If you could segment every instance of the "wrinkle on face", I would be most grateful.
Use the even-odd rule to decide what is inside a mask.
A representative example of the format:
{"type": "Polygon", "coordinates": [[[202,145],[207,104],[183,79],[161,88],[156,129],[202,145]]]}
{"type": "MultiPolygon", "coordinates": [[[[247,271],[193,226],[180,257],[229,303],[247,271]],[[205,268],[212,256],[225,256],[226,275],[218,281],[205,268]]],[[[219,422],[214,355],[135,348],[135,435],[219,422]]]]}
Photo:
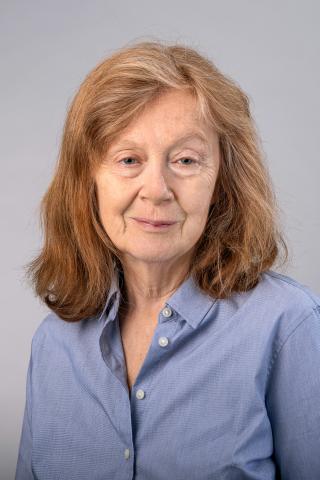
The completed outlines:
{"type": "Polygon", "coordinates": [[[179,278],[188,266],[193,248],[200,237],[205,227],[219,169],[220,161],[219,138],[213,128],[199,119],[196,100],[190,93],[178,91],[170,91],[148,105],[112,143],[104,156],[95,176],[101,221],[107,234],[123,255],[123,266],[130,298],[140,305],[138,298],[163,297],[164,293],[172,291],[179,278]],[[176,220],[177,224],[163,233],[146,231],[134,221],[133,217],[176,220]]]}

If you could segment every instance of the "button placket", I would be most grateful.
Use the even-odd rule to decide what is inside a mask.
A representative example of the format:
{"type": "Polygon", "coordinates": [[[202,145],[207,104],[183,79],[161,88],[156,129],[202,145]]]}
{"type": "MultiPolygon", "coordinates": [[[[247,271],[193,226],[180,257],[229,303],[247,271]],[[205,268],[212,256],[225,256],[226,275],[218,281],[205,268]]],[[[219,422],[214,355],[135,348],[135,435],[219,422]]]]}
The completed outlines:
{"type": "MultiPolygon", "coordinates": [[[[170,306],[168,305],[167,305],[162,309],[161,313],[164,317],[168,318],[172,316],[173,312],[170,306]]],[[[158,345],[162,347],[166,347],[169,343],[169,341],[168,337],[162,335],[162,336],[158,338],[158,345]]],[[[146,395],[144,390],[140,388],[136,390],[135,395],[136,399],[140,400],[144,399],[146,395]]]]}

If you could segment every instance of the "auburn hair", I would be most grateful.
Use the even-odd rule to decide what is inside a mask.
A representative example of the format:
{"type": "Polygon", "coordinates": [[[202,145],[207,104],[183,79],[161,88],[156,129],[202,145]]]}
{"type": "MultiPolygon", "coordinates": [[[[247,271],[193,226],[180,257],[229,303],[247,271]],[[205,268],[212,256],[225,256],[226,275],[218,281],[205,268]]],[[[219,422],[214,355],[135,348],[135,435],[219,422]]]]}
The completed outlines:
{"type": "Polygon", "coordinates": [[[279,212],[272,183],[264,159],[263,149],[249,107],[249,98],[235,82],[220,71],[204,54],[183,44],[158,41],[140,41],[120,48],[94,68],[85,78],[70,105],[65,122],[59,154],[52,180],[40,203],[40,225],[44,235],[44,242],[39,254],[25,266],[26,276],[30,279],[36,295],[64,321],[77,321],[96,315],[102,310],[110,288],[115,264],[121,269],[121,254],[106,233],[100,220],[96,188],[93,174],[108,146],[149,102],[170,89],[186,90],[195,96],[201,117],[214,127],[219,136],[220,156],[220,167],[213,195],[215,200],[210,208],[205,228],[195,247],[188,275],[192,275],[200,289],[214,298],[227,298],[234,292],[248,291],[257,284],[261,274],[282,258],[281,266],[288,261],[288,249],[279,225],[279,212]]]}

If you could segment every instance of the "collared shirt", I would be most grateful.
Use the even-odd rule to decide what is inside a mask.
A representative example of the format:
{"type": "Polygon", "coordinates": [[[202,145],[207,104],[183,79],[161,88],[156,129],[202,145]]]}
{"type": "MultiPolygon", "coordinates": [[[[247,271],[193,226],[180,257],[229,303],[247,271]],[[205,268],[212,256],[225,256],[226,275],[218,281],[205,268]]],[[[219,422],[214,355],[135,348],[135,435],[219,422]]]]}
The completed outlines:
{"type": "Polygon", "coordinates": [[[259,283],[248,292],[235,293],[227,299],[215,299],[203,293],[190,277],[170,296],[159,313],[158,321],[149,349],[129,396],[124,353],[119,327],[118,312],[121,287],[116,273],[102,315],[73,323],[64,322],[52,312],[45,317],[33,336],[26,386],[26,400],[15,480],[246,480],[320,480],[320,296],[290,277],[269,270],[262,274],[259,283]]]}

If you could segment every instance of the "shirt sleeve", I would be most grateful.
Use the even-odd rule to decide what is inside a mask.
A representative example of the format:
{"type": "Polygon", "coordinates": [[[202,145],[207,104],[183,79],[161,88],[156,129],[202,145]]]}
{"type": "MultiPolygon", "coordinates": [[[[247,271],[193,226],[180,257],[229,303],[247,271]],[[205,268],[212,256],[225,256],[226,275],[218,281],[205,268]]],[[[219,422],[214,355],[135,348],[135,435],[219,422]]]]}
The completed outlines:
{"type": "Polygon", "coordinates": [[[26,396],[24,412],[22,426],[18,456],[16,469],[15,480],[34,480],[31,463],[32,451],[32,443],[31,420],[31,386],[32,364],[32,354],[31,354],[28,367],[26,385],[26,396]]]}
{"type": "Polygon", "coordinates": [[[269,380],[269,385],[266,397],[266,403],[273,433],[275,460],[280,473],[281,480],[299,480],[303,479],[314,480],[320,480],[320,306],[316,306],[305,319],[301,321],[292,333],[286,339],[274,361],[269,380]]]}

